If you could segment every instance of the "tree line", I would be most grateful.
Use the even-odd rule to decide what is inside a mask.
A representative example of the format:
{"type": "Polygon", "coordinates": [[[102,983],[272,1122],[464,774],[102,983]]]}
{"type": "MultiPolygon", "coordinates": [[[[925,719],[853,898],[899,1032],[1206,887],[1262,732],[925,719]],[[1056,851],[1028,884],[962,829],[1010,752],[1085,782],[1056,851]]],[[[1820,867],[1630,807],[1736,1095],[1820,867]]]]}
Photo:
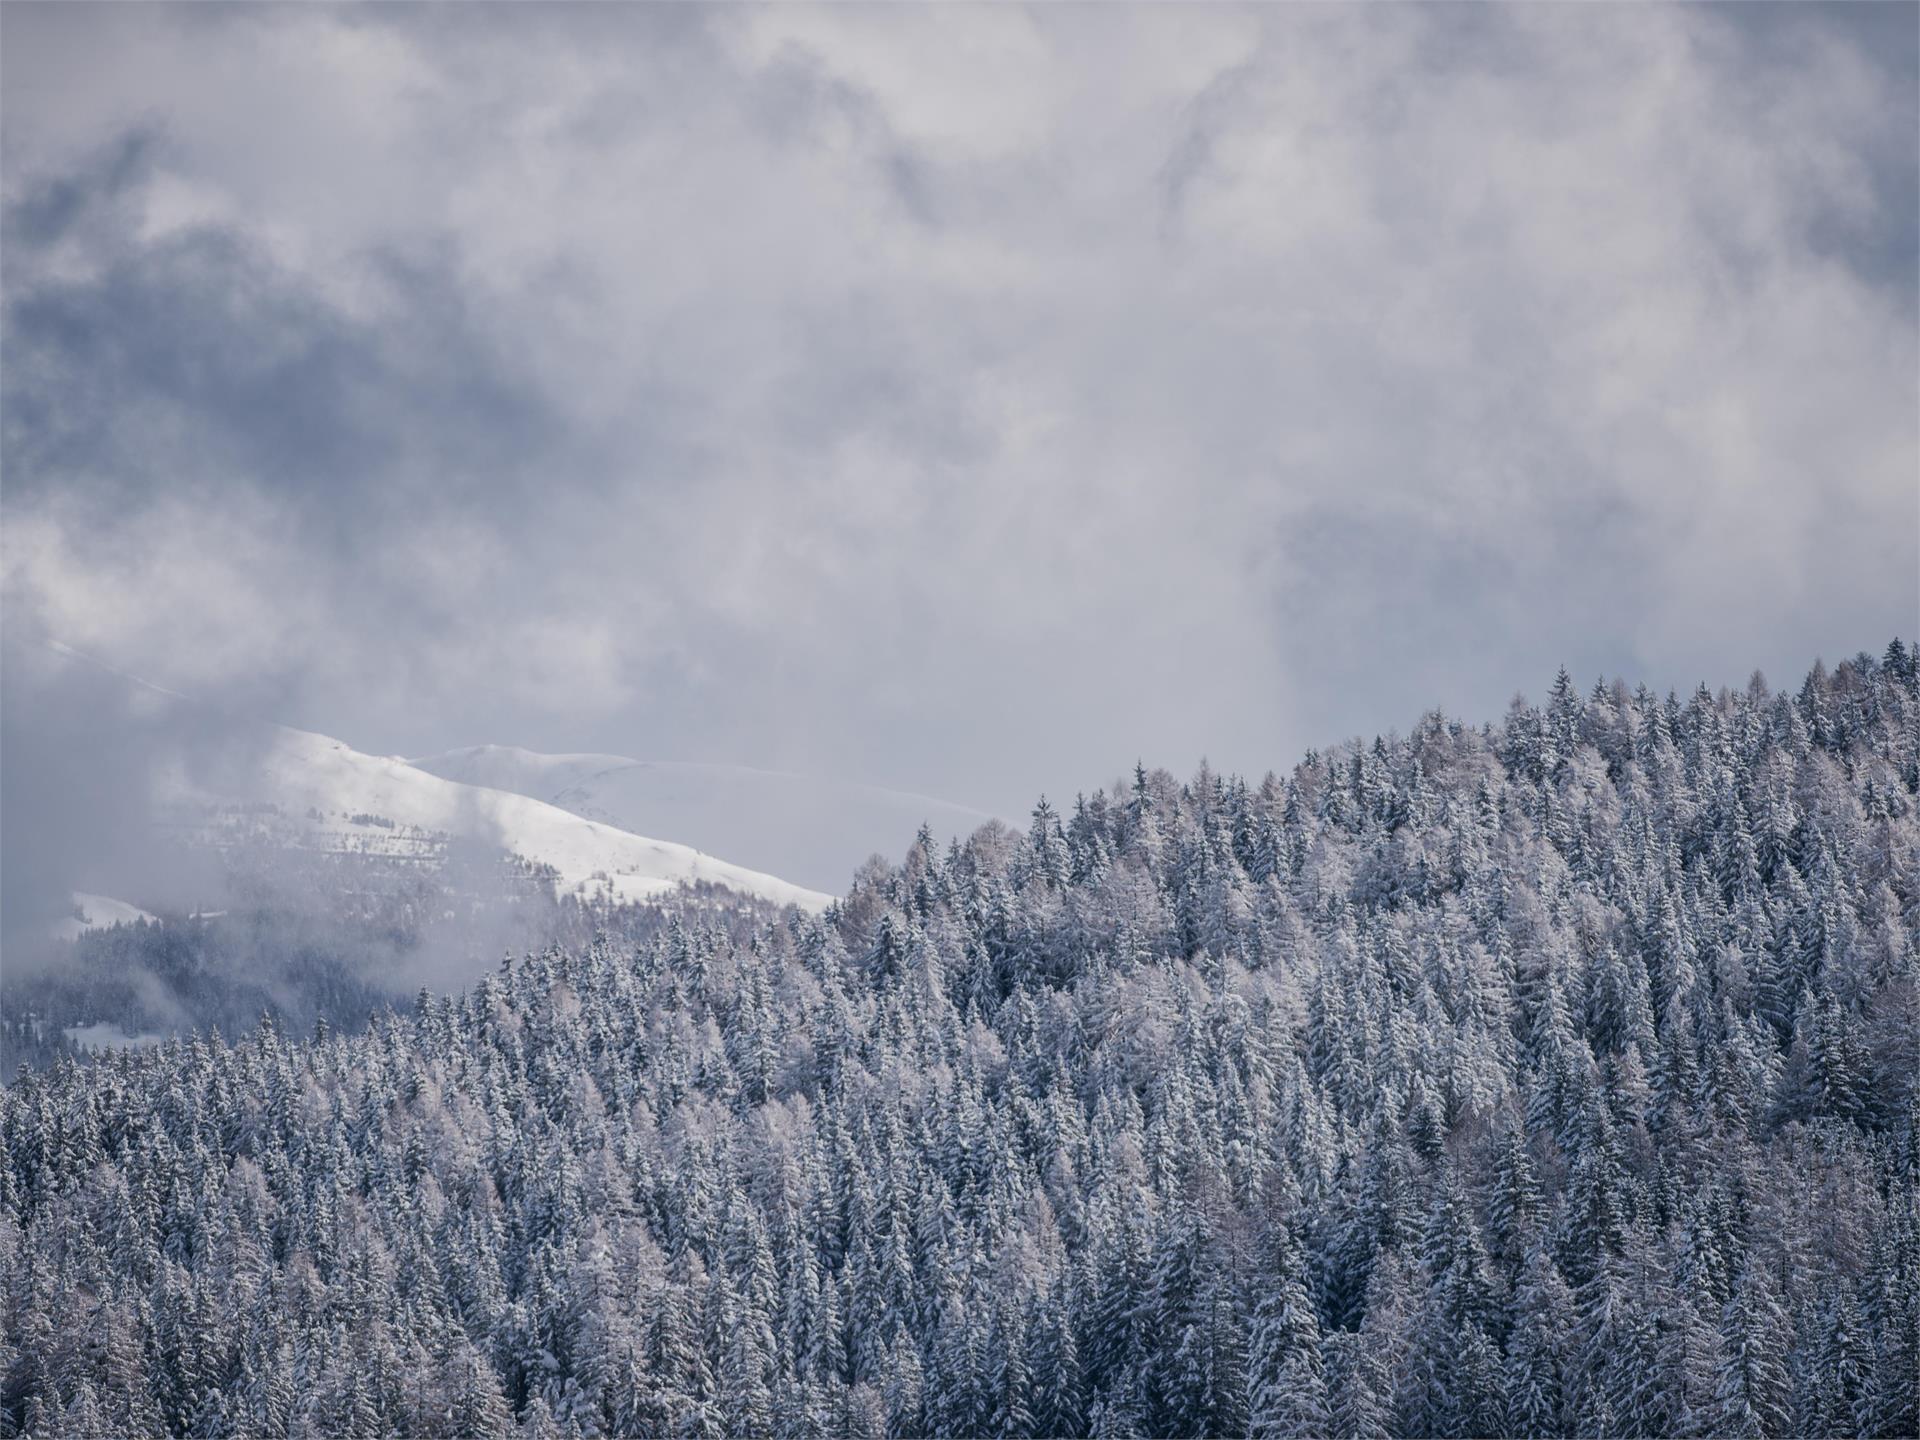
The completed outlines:
{"type": "Polygon", "coordinates": [[[1311,753],[1283,779],[1153,773],[938,851],[923,833],[898,865],[872,864],[826,915],[734,924],[711,904],[651,928],[508,960],[462,995],[428,995],[356,1033],[273,1024],[19,1074],[0,1099],[0,1435],[844,1436],[1914,1435],[1920,1409],[1920,667],[1900,641],[1773,694],[1764,684],[1686,699],[1558,676],[1546,701],[1480,727],[1429,714],[1411,732],[1311,753]]]}

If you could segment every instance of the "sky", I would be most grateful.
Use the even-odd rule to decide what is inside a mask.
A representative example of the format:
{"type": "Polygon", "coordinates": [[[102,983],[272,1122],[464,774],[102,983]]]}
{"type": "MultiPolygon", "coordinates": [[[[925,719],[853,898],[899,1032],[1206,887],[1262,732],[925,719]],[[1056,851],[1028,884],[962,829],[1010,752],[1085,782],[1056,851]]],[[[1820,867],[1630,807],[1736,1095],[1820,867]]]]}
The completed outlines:
{"type": "MultiPolygon", "coordinates": [[[[1497,720],[1516,691],[1542,695],[1558,666],[1668,687],[1774,681],[1920,630],[1919,9],[1913,5],[1262,7],[0,6],[0,588],[11,704],[38,706],[34,647],[49,637],[222,710],[321,730],[375,753],[423,754],[482,742],[757,765],[905,788],[1012,815],[1147,764],[1283,772],[1307,747],[1411,726],[1426,709],[1497,720]]],[[[16,717],[10,769],[52,728],[16,717]]]]}

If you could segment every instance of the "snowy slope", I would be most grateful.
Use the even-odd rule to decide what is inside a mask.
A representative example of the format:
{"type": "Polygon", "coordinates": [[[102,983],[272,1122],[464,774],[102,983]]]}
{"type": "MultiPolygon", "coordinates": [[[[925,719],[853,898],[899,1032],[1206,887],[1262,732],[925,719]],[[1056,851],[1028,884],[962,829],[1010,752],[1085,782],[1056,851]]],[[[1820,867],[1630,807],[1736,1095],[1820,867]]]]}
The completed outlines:
{"type": "Polygon", "coordinates": [[[487,745],[414,760],[412,765],[433,775],[537,798],[586,818],[628,830],[675,835],[687,843],[736,857],[739,861],[832,891],[843,891],[856,869],[876,852],[898,861],[923,823],[931,827],[939,844],[967,836],[992,816],[923,795],[732,765],[641,761],[613,754],[544,754],[510,746],[487,745]]]}
{"type": "Polygon", "coordinates": [[[85,1025],[64,1027],[64,1033],[79,1049],[94,1051],[137,1049],[162,1042],[166,1037],[152,1032],[129,1034],[111,1022],[96,1022],[85,1025]]]}
{"type": "Polygon", "coordinates": [[[57,939],[72,940],[89,929],[154,920],[154,916],[126,902],[86,892],[74,891],[71,896],[76,913],[62,918],[51,927],[51,933],[57,939]]]}
{"type": "Polygon", "coordinates": [[[771,902],[818,910],[832,897],[701,853],[689,845],[647,838],[527,796],[441,778],[395,757],[372,757],[324,735],[277,727],[270,740],[237,771],[211,783],[174,770],[159,779],[160,808],[177,816],[205,815],[211,807],[225,807],[225,821],[270,805],[315,848],[355,850],[427,859],[451,840],[496,847],[555,869],[562,889],[635,901],[663,896],[685,883],[707,882],[771,902]]]}
{"type": "MultiPolygon", "coordinates": [[[[151,769],[153,816],[164,833],[187,849],[269,859],[279,846],[324,854],[353,852],[436,868],[477,851],[504,851],[554,871],[562,891],[640,901],[665,896],[685,884],[708,883],[779,905],[822,910],[834,897],[748,866],[718,859],[695,844],[652,839],[598,815],[582,815],[511,786],[494,788],[418,769],[400,758],[367,755],[325,735],[242,720],[107,665],[55,640],[45,646],[59,664],[113,676],[127,685],[131,747],[151,769]]],[[[74,894],[79,913],[56,923],[60,938],[69,939],[95,926],[152,917],[118,900],[74,894]]],[[[186,883],[168,866],[166,876],[143,875],[149,905],[197,905],[206,897],[205,875],[186,883]]]]}

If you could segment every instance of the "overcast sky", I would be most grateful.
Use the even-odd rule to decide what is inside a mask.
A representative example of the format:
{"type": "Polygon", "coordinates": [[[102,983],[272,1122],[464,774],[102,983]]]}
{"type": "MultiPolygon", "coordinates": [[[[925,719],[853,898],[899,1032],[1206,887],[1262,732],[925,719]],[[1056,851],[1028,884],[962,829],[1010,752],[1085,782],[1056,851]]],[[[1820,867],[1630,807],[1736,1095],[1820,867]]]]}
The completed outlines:
{"type": "Polygon", "coordinates": [[[895,785],[1012,813],[1148,764],[1284,769],[1309,745],[1409,725],[1428,706],[1495,719],[1518,688],[1540,695],[1558,664],[1667,685],[1796,679],[1805,666],[1914,633],[1920,602],[1920,448],[1916,435],[1917,7],[1178,8],[57,7],[3,6],[4,599],[11,642],[45,633],[164,685],[391,753],[487,742],[765,765],[895,785]]]}

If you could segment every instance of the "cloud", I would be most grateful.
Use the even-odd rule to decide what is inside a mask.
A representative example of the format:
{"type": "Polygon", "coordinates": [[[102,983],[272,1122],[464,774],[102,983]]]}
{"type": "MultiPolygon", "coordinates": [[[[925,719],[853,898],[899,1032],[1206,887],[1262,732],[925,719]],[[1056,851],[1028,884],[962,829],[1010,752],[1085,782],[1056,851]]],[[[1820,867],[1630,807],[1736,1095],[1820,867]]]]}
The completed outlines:
{"type": "Polygon", "coordinates": [[[10,615],[0,631],[0,661],[7,681],[0,692],[0,854],[0,950],[7,973],[16,975],[59,952],[48,941],[54,923],[70,914],[71,891],[148,899],[219,894],[220,877],[211,858],[162,844],[150,805],[153,774],[163,759],[194,775],[215,764],[244,764],[259,751],[259,730],[222,713],[156,692],[47,643],[31,621],[10,615]]]}
{"type": "Polygon", "coordinates": [[[1006,811],[1146,759],[1263,769],[1349,731],[1403,724],[1436,700],[1481,717],[1564,661],[1676,685],[1794,667],[1910,630],[1917,600],[1914,16],[1862,10],[1351,7],[697,10],[13,8],[5,13],[6,601],[116,663],[213,696],[233,690],[366,748],[417,753],[486,740],[844,773],[1006,811]]]}

